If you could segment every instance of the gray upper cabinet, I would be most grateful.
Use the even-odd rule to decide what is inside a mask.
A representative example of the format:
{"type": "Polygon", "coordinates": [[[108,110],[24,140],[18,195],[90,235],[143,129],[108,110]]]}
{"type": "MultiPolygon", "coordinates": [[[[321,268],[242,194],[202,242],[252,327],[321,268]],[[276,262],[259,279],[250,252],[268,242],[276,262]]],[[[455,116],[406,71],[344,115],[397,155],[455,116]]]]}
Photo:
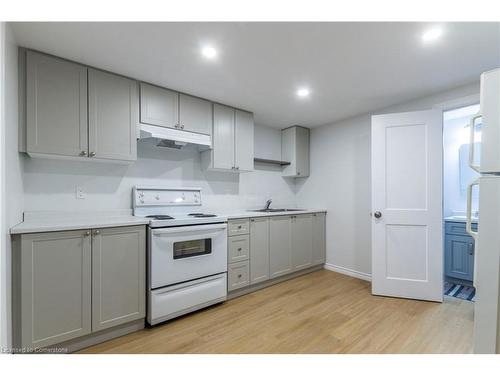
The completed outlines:
{"type": "Polygon", "coordinates": [[[13,298],[20,298],[21,303],[20,314],[21,336],[21,347],[41,347],[56,344],[91,332],[91,246],[90,231],[75,231],[30,234],[21,236],[20,282],[19,294],[13,298]]]}
{"type": "Polygon", "coordinates": [[[298,126],[294,126],[282,130],[282,160],[290,162],[291,164],[285,167],[282,175],[285,177],[305,177],[309,176],[309,148],[310,136],[308,128],[298,126]]]}
{"type": "Polygon", "coordinates": [[[87,97],[87,68],[71,62],[31,51],[27,51],[26,58],[26,150],[30,156],[44,155],[49,156],[64,156],[75,157],[88,152],[87,97]]]}
{"type": "Polygon", "coordinates": [[[299,215],[293,215],[291,219],[292,256],[291,254],[292,262],[292,267],[293,271],[301,270],[310,267],[312,264],[312,247],[313,243],[312,232],[313,218],[312,214],[303,214],[299,215]]]}
{"type": "Polygon", "coordinates": [[[177,128],[179,124],[179,93],[177,92],[151,85],[144,83],[140,83],[140,122],[146,124],[154,125],[172,128],[177,128]]]}
{"type": "Polygon", "coordinates": [[[199,98],[183,94],[179,94],[179,123],[182,130],[203,134],[212,135],[212,123],[213,119],[212,112],[212,103],[206,100],[199,98]]]}
{"type": "Polygon", "coordinates": [[[270,255],[269,248],[269,218],[250,218],[250,283],[253,284],[268,280],[270,277],[269,259],[270,255]]]}
{"type": "Polygon", "coordinates": [[[312,237],[312,265],[324,264],[326,261],[326,215],[323,211],[323,213],[314,213],[312,220],[312,228],[313,232],[312,237]]]}
{"type": "Polygon", "coordinates": [[[227,170],[234,170],[235,162],[235,142],[234,113],[234,109],[229,107],[217,104],[213,104],[213,137],[212,141],[213,145],[212,149],[203,152],[203,157],[207,159],[206,167],[210,169],[227,170]]]}
{"type": "Polygon", "coordinates": [[[212,149],[203,152],[202,157],[203,167],[206,169],[214,169],[224,171],[242,172],[247,171],[253,171],[254,145],[254,129],[253,114],[222,105],[213,104],[213,137],[212,141],[213,145],[212,149]]]}
{"type": "Polygon", "coordinates": [[[145,292],[146,288],[145,261],[145,226],[130,227],[109,228],[92,231],[92,238],[92,326],[93,332],[145,317],[145,292]]]}
{"type": "Polygon", "coordinates": [[[138,106],[137,83],[133,80],[98,70],[88,69],[89,105],[89,156],[98,159],[106,159],[132,161],[137,160],[137,151],[136,130],[138,114],[138,106]]]}
{"type": "Polygon", "coordinates": [[[235,167],[240,171],[254,171],[254,122],[252,113],[239,110],[235,110],[235,167]]]}
{"type": "Polygon", "coordinates": [[[270,233],[269,240],[270,262],[270,278],[277,277],[292,272],[292,257],[291,228],[291,216],[277,216],[270,218],[270,233]]]}

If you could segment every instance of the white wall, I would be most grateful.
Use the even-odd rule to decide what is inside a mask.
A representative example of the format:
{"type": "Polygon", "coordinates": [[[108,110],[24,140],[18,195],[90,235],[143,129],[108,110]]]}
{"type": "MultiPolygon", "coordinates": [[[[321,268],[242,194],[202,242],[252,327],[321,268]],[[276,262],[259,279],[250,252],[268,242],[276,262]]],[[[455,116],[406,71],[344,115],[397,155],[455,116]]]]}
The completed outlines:
{"type": "MultiPolygon", "coordinates": [[[[238,174],[219,172],[202,172],[200,164],[200,153],[192,147],[181,150],[174,150],[155,146],[153,140],[141,140],[138,146],[138,161],[130,165],[122,165],[106,163],[76,162],[25,158],[24,197],[26,211],[53,210],[102,210],[131,208],[131,190],[134,185],[153,185],[183,187],[201,187],[204,209],[222,212],[263,206],[266,200],[272,196],[275,205],[292,206],[296,205],[294,180],[281,178],[281,169],[263,166],[256,166],[256,172],[238,174]],[[82,186],[87,195],[86,200],[76,200],[75,186],[82,186]]],[[[255,135],[255,143],[260,144],[269,140],[265,137],[269,132],[258,126],[255,135]]]]}
{"type": "Polygon", "coordinates": [[[328,210],[327,221],[327,264],[352,272],[361,276],[369,277],[371,273],[371,220],[370,216],[371,206],[371,135],[371,115],[375,114],[429,109],[442,104],[446,107],[464,105],[472,103],[462,103],[459,99],[464,97],[477,96],[479,89],[479,76],[478,82],[409,102],[390,107],[383,110],[312,129],[311,136],[311,176],[306,179],[298,179],[296,185],[298,206],[307,207],[324,207],[328,210]]]}
{"type": "Polygon", "coordinates": [[[17,48],[10,25],[5,24],[5,49],[1,48],[4,53],[5,63],[2,80],[5,86],[3,100],[5,112],[4,123],[2,123],[4,145],[8,147],[2,147],[2,163],[4,168],[2,178],[3,183],[2,196],[2,214],[3,218],[1,252],[1,327],[1,347],[10,346],[11,340],[10,324],[11,318],[10,304],[11,294],[11,245],[9,233],[9,228],[22,221],[23,203],[23,190],[22,177],[23,169],[22,156],[17,152],[18,136],[18,109],[17,48]]]}

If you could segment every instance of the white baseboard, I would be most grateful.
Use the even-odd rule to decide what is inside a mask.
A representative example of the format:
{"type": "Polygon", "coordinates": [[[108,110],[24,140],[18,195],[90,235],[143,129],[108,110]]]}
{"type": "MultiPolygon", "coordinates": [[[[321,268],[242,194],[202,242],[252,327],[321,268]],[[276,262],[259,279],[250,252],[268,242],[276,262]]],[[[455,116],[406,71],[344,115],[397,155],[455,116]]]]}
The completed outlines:
{"type": "Polygon", "coordinates": [[[333,265],[334,264],[325,263],[324,268],[328,270],[336,272],[364,280],[371,282],[371,274],[366,273],[354,270],[339,266],[333,265]]]}

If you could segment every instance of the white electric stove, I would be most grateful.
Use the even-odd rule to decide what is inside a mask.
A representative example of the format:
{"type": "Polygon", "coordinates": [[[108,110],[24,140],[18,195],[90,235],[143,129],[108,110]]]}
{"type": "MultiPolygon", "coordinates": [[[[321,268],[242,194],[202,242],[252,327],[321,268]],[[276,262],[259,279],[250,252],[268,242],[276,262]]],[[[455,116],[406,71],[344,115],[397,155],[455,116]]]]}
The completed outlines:
{"type": "Polygon", "coordinates": [[[227,293],[227,229],[226,218],[210,213],[201,213],[201,190],[196,188],[133,187],[133,205],[134,215],[150,218],[148,233],[148,322],[153,325],[181,315],[225,300],[227,293]]]}

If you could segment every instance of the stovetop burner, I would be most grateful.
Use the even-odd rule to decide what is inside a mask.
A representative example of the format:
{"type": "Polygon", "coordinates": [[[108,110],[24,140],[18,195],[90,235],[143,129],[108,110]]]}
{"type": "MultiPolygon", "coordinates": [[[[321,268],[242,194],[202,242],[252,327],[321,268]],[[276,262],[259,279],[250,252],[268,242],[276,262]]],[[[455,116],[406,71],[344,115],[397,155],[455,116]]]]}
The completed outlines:
{"type": "Polygon", "coordinates": [[[215,217],[218,215],[212,214],[196,213],[191,213],[187,215],[190,216],[196,217],[200,218],[215,217]]]}
{"type": "Polygon", "coordinates": [[[168,215],[149,215],[145,217],[148,218],[150,218],[158,220],[165,220],[174,219],[174,218],[168,215]]]}

